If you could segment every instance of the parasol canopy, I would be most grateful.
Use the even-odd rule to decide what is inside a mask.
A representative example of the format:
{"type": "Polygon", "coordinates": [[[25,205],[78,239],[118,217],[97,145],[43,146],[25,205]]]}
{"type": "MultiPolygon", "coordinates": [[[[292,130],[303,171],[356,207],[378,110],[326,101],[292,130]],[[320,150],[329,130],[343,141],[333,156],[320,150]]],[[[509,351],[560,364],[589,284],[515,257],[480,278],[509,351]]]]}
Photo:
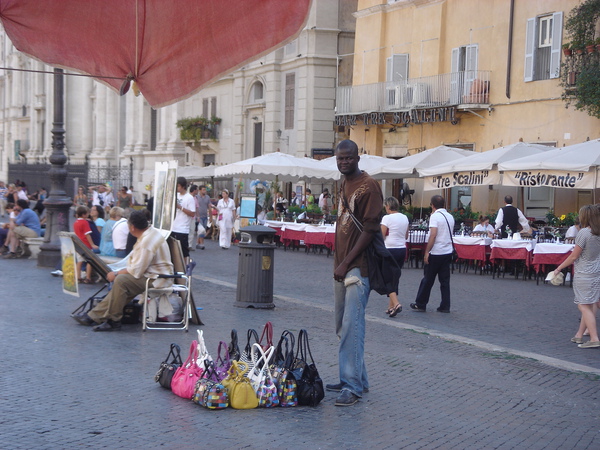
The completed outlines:
{"type": "Polygon", "coordinates": [[[316,178],[333,179],[335,173],[320,166],[318,161],[308,158],[300,158],[284,153],[278,152],[274,152],[223,166],[215,167],[215,177],[237,177],[241,176],[262,178],[275,177],[282,181],[296,181],[300,179],[309,179],[316,178]]]}
{"type": "Polygon", "coordinates": [[[552,150],[548,146],[520,142],[475,154],[461,159],[419,170],[420,175],[425,178],[425,190],[429,190],[462,186],[476,186],[500,184],[500,173],[496,167],[500,163],[525,156],[543,153],[552,150]]]}
{"type": "MultiPolygon", "coordinates": [[[[391,158],[377,156],[368,154],[360,154],[359,169],[364,171],[373,177],[372,173],[389,164],[395,160],[389,159],[391,158]]],[[[337,165],[336,156],[331,157],[316,161],[322,169],[329,171],[333,180],[338,180],[341,178],[341,174],[338,169],[337,165]]],[[[383,179],[392,177],[380,177],[382,176],[374,178],[383,179]]]]}
{"type": "Polygon", "coordinates": [[[497,167],[503,171],[503,185],[511,186],[530,187],[546,186],[579,189],[592,189],[598,187],[597,172],[600,165],[600,139],[597,139],[565,147],[554,149],[547,152],[500,163],[497,167]]]}
{"type": "Polygon", "coordinates": [[[100,0],[0,0],[0,19],[8,36],[18,50],[49,65],[72,69],[93,76],[117,91],[126,89],[125,80],[134,80],[147,101],[154,107],[161,107],[187,98],[213,81],[287,42],[296,36],[304,25],[310,8],[311,0],[282,1],[278,0],[100,0]]]}
{"type": "Polygon", "coordinates": [[[392,161],[387,164],[375,169],[373,172],[368,173],[375,178],[394,178],[419,177],[417,171],[436,165],[443,163],[455,162],[468,156],[473,155],[473,151],[456,148],[441,145],[437,147],[426,150],[416,154],[392,161]]]}

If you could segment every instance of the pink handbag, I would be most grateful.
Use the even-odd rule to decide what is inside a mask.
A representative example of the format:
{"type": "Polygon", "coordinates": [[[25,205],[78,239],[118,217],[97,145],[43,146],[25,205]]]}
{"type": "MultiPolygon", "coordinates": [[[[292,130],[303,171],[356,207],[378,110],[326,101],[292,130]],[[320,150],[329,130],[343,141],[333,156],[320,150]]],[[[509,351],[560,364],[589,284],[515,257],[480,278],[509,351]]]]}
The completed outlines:
{"type": "Polygon", "coordinates": [[[171,383],[171,388],[173,393],[183,398],[192,399],[196,382],[202,377],[203,369],[197,366],[198,352],[198,344],[195,339],[191,344],[188,357],[182,366],[178,368],[173,376],[171,383]]]}

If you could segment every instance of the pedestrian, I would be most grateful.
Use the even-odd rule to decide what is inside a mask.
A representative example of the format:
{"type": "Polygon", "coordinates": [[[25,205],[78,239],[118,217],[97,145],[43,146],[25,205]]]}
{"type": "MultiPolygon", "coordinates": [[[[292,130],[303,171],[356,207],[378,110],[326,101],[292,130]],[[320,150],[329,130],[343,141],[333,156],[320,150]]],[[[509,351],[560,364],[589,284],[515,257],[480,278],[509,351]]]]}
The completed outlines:
{"type": "Polygon", "coordinates": [[[219,200],[217,204],[218,216],[219,238],[219,244],[222,249],[229,249],[231,242],[233,230],[233,225],[235,221],[235,202],[229,198],[229,191],[226,189],[222,189],[222,199],[219,200]]]}
{"type": "Polygon", "coordinates": [[[429,220],[429,237],[424,255],[424,275],[418,290],[415,302],[410,304],[411,310],[425,313],[430,297],[431,290],[437,276],[440,283],[441,297],[441,302],[436,311],[449,314],[451,305],[450,294],[450,266],[452,262],[453,245],[452,238],[452,231],[454,227],[454,218],[445,210],[445,199],[440,195],[434,195],[431,200],[432,213],[429,220]]]}
{"type": "Polygon", "coordinates": [[[380,215],[384,204],[380,186],[373,178],[358,168],[359,158],[357,143],[350,140],[344,140],[336,147],[336,159],[338,168],[344,177],[341,187],[338,211],[338,219],[335,237],[334,280],[334,303],[336,333],[339,339],[339,383],[326,385],[327,390],[340,393],[335,402],[335,406],[349,406],[355,404],[369,388],[369,382],[364,357],[365,323],[365,309],[367,305],[370,289],[365,251],[380,227],[380,215]],[[363,226],[362,232],[351,218],[351,213],[363,226]]]}
{"type": "Polygon", "coordinates": [[[176,186],[177,196],[176,214],[173,222],[171,234],[172,237],[180,241],[182,250],[186,264],[189,262],[189,235],[191,224],[194,219],[196,210],[195,201],[192,195],[187,192],[187,181],[185,177],[178,177],[176,186]]]}
{"type": "Polygon", "coordinates": [[[512,196],[508,195],[504,197],[505,202],[505,206],[499,209],[496,219],[495,226],[495,230],[500,230],[502,239],[508,237],[507,226],[511,234],[521,231],[528,234],[531,230],[527,219],[521,211],[512,205],[513,200],[512,196]]]}
{"type": "Polygon", "coordinates": [[[199,192],[196,197],[197,207],[197,215],[198,225],[202,226],[204,230],[200,229],[199,228],[197,241],[196,248],[203,250],[205,249],[204,242],[205,235],[208,228],[208,218],[211,213],[212,206],[210,197],[207,193],[207,188],[203,184],[199,188],[199,192]]]}
{"type": "Polygon", "coordinates": [[[575,245],[571,254],[554,270],[554,276],[558,275],[560,271],[574,263],[573,291],[575,298],[574,302],[581,313],[581,319],[579,327],[571,342],[579,344],[579,348],[593,348],[600,347],[600,340],[598,336],[594,306],[600,299],[600,211],[597,205],[585,205],[579,211],[579,217],[581,228],[575,238],[575,245]],[[583,337],[587,327],[590,337],[590,341],[583,343],[583,337]]]}
{"type": "Polygon", "coordinates": [[[392,318],[402,311],[402,306],[398,300],[398,287],[399,279],[406,255],[406,243],[409,233],[409,222],[408,217],[398,211],[400,206],[399,200],[392,196],[385,199],[384,206],[387,214],[382,218],[381,225],[381,230],[384,237],[385,246],[393,257],[400,269],[398,279],[394,281],[395,291],[388,294],[389,302],[388,308],[386,312],[392,318]]]}

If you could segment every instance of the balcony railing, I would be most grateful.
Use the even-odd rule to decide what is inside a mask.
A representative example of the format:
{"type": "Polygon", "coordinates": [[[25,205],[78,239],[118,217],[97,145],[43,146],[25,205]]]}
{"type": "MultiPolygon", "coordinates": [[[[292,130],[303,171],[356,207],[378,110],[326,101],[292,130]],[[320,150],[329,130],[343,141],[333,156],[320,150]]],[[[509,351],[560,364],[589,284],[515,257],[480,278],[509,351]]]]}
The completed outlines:
{"type": "Polygon", "coordinates": [[[336,115],[359,114],[375,112],[386,112],[407,111],[413,109],[465,105],[485,105],[489,103],[490,77],[490,71],[464,71],[412,79],[399,82],[389,82],[361,85],[338,87],[336,95],[336,115]]]}

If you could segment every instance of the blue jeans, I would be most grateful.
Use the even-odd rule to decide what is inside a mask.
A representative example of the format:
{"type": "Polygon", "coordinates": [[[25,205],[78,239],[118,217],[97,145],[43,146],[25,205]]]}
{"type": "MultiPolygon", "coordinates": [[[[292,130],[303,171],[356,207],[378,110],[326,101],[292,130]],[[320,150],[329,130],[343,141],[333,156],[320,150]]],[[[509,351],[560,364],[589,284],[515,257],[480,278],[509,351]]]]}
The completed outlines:
{"type": "Polygon", "coordinates": [[[365,321],[365,312],[370,291],[369,278],[361,276],[359,268],[353,268],[347,274],[344,282],[334,281],[335,311],[335,317],[336,333],[340,340],[339,349],[339,372],[342,389],[350,390],[354,394],[360,397],[364,389],[369,387],[367,372],[364,359],[365,321]]]}

